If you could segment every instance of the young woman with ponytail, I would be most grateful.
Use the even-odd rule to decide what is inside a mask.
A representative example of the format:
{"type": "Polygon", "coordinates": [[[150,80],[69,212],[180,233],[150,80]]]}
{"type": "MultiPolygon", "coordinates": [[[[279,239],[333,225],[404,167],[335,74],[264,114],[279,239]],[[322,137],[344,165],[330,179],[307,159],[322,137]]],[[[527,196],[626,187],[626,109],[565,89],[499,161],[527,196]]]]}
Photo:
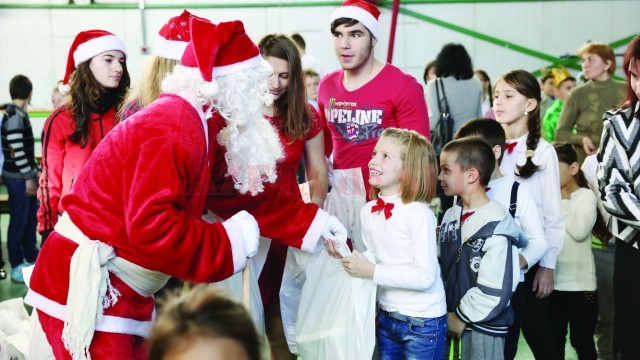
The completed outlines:
{"type": "Polygon", "coordinates": [[[528,264],[529,270],[525,276],[525,282],[519,285],[512,299],[512,306],[523,306],[522,319],[515,318],[515,325],[510,329],[505,346],[505,359],[513,359],[516,353],[519,333],[517,325],[521,323],[523,333],[528,344],[536,358],[553,359],[561,359],[550,335],[548,320],[548,295],[553,291],[556,260],[562,248],[565,232],[561,201],[558,158],[552,146],[540,137],[540,112],[541,90],[537,79],[527,71],[515,70],[504,75],[496,81],[494,93],[494,110],[496,119],[504,128],[507,141],[500,169],[506,176],[512,176],[527,184],[531,191],[539,212],[543,217],[543,222],[545,237],[548,244],[548,251],[538,264],[528,264]]]}

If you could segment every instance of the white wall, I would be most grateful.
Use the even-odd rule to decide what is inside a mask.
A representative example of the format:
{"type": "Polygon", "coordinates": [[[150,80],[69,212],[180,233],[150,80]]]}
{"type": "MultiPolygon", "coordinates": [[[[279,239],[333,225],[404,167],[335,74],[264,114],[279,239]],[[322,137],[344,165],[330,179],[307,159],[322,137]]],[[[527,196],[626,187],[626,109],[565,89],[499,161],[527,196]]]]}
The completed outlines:
{"type": "MultiPolygon", "coordinates": [[[[638,32],[637,15],[640,11],[640,0],[606,0],[595,1],[501,2],[405,5],[410,10],[557,57],[564,54],[572,54],[588,40],[610,43],[638,32]]],[[[34,82],[33,108],[50,108],[50,93],[57,81],[63,77],[69,46],[78,31],[93,28],[101,28],[111,31],[123,39],[129,50],[128,67],[134,84],[148,56],[141,53],[142,41],[142,24],[140,10],[86,9],[22,9],[0,8],[0,102],[9,102],[8,84],[12,76],[19,73],[26,75],[34,82]]],[[[548,62],[407,16],[399,15],[393,63],[420,80],[426,63],[434,59],[443,45],[450,42],[461,42],[470,53],[476,68],[483,68],[492,79],[516,67],[533,71],[545,66],[548,62]]],[[[262,35],[272,32],[300,33],[306,38],[308,52],[324,63],[325,71],[336,68],[338,64],[333,51],[328,19],[334,7],[282,7],[215,9],[188,9],[196,14],[217,21],[239,19],[243,21],[250,36],[257,42],[262,35]]],[[[146,13],[147,45],[152,47],[155,34],[167,19],[180,13],[179,9],[147,9],[146,13]]],[[[386,60],[391,14],[391,10],[383,9],[380,19],[382,36],[376,47],[376,57],[386,60]]],[[[176,4],[180,1],[150,0],[146,4],[176,4]]],[[[228,3],[232,1],[200,1],[187,2],[191,4],[228,3]]],[[[137,1],[118,1],[98,0],[99,3],[137,3],[137,1]]],[[[60,3],[60,0],[40,0],[29,3],[60,3]]],[[[290,1],[264,1],[273,4],[295,2],[290,1]]],[[[0,4],[17,3],[13,1],[0,0],[0,4]]]]}

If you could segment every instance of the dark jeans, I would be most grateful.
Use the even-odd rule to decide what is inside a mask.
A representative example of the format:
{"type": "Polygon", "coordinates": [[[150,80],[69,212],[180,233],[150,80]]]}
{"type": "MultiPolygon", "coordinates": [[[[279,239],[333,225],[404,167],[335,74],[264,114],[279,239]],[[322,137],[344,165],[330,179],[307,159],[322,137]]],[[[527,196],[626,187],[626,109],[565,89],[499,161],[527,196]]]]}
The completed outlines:
{"type": "Polygon", "coordinates": [[[638,331],[638,325],[640,322],[640,250],[621,240],[616,240],[613,282],[615,308],[614,309],[614,326],[613,349],[615,359],[640,359],[640,338],[638,331]]]}
{"type": "Polygon", "coordinates": [[[567,331],[570,326],[570,343],[576,351],[580,360],[596,360],[597,356],[594,338],[594,333],[598,316],[598,306],[597,295],[595,291],[560,291],[554,290],[549,298],[549,320],[551,331],[557,351],[564,359],[567,331]]]}
{"type": "Polygon", "coordinates": [[[595,331],[596,346],[599,360],[613,360],[613,333],[614,311],[613,288],[613,276],[615,249],[614,241],[611,241],[609,245],[606,249],[592,249],[596,268],[598,303],[598,321],[595,331]]]}
{"type": "Polygon", "coordinates": [[[2,246],[1,235],[0,236],[0,268],[4,268],[5,262],[4,263],[4,258],[2,250],[2,246]]]}
{"type": "Polygon", "coordinates": [[[525,299],[524,300],[525,286],[526,288],[525,282],[518,283],[518,285],[516,290],[512,296],[511,301],[511,305],[514,316],[514,322],[509,328],[507,336],[505,339],[505,345],[504,356],[506,360],[513,360],[517,352],[518,343],[521,329],[522,317],[524,309],[524,305],[525,299]]]}
{"type": "Polygon", "coordinates": [[[25,194],[26,188],[26,184],[25,180],[5,178],[4,181],[8,190],[10,219],[7,238],[9,259],[12,269],[26,261],[31,263],[35,262],[38,252],[36,245],[37,220],[36,215],[38,207],[37,197],[29,197],[25,194]]]}
{"type": "Polygon", "coordinates": [[[525,282],[519,284],[512,298],[512,305],[515,317],[513,325],[509,327],[509,331],[505,341],[505,360],[513,360],[517,352],[520,330],[521,330],[533,354],[536,359],[554,360],[558,360],[562,359],[556,348],[553,344],[548,318],[549,314],[548,309],[548,298],[536,299],[536,293],[532,291],[534,278],[540,266],[536,264],[525,275],[525,282]]]}
{"type": "Polygon", "coordinates": [[[380,309],[379,308],[377,318],[378,323],[377,330],[378,349],[380,360],[410,359],[420,359],[424,360],[433,359],[440,359],[445,346],[447,327],[446,315],[436,318],[421,318],[405,316],[398,313],[389,313],[380,309]],[[406,319],[399,319],[395,317],[403,317],[406,319]]]}

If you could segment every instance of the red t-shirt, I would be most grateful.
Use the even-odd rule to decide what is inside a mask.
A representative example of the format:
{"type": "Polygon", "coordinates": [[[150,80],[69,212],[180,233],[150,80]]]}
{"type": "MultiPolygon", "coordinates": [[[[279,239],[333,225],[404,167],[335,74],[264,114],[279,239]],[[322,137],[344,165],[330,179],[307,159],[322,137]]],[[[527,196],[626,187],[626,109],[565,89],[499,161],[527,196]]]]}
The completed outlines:
{"type": "Polygon", "coordinates": [[[318,96],[319,111],[331,134],[334,168],[339,169],[361,168],[367,193],[369,189],[368,178],[369,178],[368,165],[374,147],[384,129],[391,127],[413,130],[429,138],[429,120],[422,86],[411,76],[388,63],[374,79],[353,92],[345,89],[342,82],[344,70],[341,69],[328,74],[320,82],[318,96]]]}

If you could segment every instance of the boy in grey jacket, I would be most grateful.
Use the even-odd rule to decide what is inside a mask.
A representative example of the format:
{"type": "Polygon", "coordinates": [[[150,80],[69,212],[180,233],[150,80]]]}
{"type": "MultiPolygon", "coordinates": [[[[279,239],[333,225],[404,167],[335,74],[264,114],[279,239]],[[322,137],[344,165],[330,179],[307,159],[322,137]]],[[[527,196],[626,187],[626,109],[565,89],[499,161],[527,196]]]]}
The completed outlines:
{"type": "Polygon", "coordinates": [[[504,339],[513,320],[510,299],[519,282],[519,261],[517,248],[525,247],[528,242],[506,208],[487,197],[485,190],[495,166],[495,160],[491,147],[483,140],[476,137],[452,141],[444,147],[440,158],[441,172],[438,178],[446,195],[456,195],[461,201],[445,213],[439,232],[439,240],[442,272],[445,284],[449,333],[452,337],[461,338],[457,351],[463,359],[503,359],[504,339]]]}
{"type": "Polygon", "coordinates": [[[38,171],[34,156],[34,141],[33,134],[27,111],[33,89],[31,81],[25,75],[17,75],[12,78],[9,87],[12,103],[8,106],[2,119],[1,132],[2,149],[5,160],[2,167],[2,177],[7,188],[9,199],[10,220],[7,239],[9,259],[12,268],[11,279],[15,282],[23,283],[22,267],[33,264],[38,254],[36,246],[36,233],[37,223],[36,214],[38,206],[36,195],[38,171]]]}

